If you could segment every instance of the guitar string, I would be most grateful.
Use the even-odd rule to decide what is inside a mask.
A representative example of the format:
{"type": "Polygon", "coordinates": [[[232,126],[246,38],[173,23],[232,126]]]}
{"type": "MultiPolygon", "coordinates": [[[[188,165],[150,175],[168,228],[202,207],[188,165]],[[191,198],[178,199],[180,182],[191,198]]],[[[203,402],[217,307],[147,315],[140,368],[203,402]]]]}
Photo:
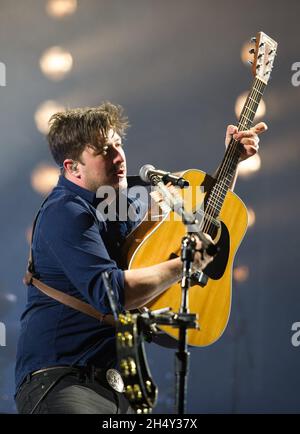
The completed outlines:
{"type": "MultiPolygon", "coordinates": [[[[249,125],[254,121],[249,118],[253,112],[257,110],[252,110],[253,108],[257,109],[259,102],[258,100],[262,94],[261,90],[262,90],[264,84],[256,79],[248,96],[239,121],[238,127],[240,132],[243,129],[247,129],[246,125],[244,126],[245,119],[251,122],[249,125]],[[256,85],[258,81],[258,89],[256,85]],[[254,97],[255,99],[251,98],[254,97]]],[[[213,194],[217,195],[221,191],[224,195],[224,186],[222,186],[222,176],[224,179],[224,172],[228,171],[228,166],[236,165],[235,159],[237,158],[237,153],[236,155],[237,147],[239,142],[233,141],[221,167],[220,171],[218,175],[219,183],[216,184],[217,187],[213,189],[213,194]]],[[[214,213],[214,209],[219,201],[218,197],[214,198],[212,194],[212,199],[209,199],[209,203],[208,208],[206,215],[206,221],[204,221],[203,229],[205,232],[209,231],[212,226],[212,218],[214,213]]],[[[220,204],[218,204],[220,209],[221,210],[220,204]]],[[[221,201],[221,207],[222,205],[222,199],[221,201]]],[[[233,169],[231,166],[231,171],[233,169]]],[[[227,185],[227,190],[229,187],[227,185]]],[[[225,198],[226,191],[224,196],[225,198]]]]}
{"type": "MultiPolygon", "coordinates": [[[[250,91],[242,111],[238,124],[238,131],[245,130],[251,127],[261,98],[262,96],[265,84],[260,80],[256,78],[250,91]],[[245,123],[249,125],[244,125],[245,123]]],[[[226,154],[218,176],[220,180],[213,192],[216,196],[221,193],[225,196],[221,200],[221,206],[218,211],[220,212],[226,193],[224,186],[221,185],[222,177],[224,178],[224,174],[230,170],[233,171],[232,165],[236,165],[237,161],[233,161],[238,157],[236,153],[239,141],[233,140],[226,154]]],[[[219,201],[217,196],[214,204],[214,198],[209,200],[209,204],[207,208],[204,212],[202,222],[204,222],[202,231],[208,233],[212,227],[212,225],[219,222],[214,216],[214,209],[219,201]]],[[[227,184],[227,191],[229,186],[227,184]]]]}
{"type": "MultiPolygon", "coordinates": [[[[256,78],[243,108],[238,125],[238,131],[245,130],[250,127],[252,123],[262,95],[261,91],[265,85],[262,81],[256,78]],[[245,119],[250,121],[249,125],[243,125],[245,119]],[[253,113],[253,119],[249,118],[253,113]],[[256,85],[257,85],[258,83],[258,89],[256,85]]],[[[214,216],[213,217],[215,207],[216,209],[217,203],[220,207],[218,196],[214,199],[209,198],[207,208],[204,212],[202,222],[204,222],[202,230],[208,234],[210,229],[215,222],[218,222],[214,216]]],[[[232,172],[232,164],[236,164],[233,159],[237,157],[236,156],[237,147],[239,142],[235,140],[233,140],[221,166],[218,178],[224,177],[224,173],[230,169],[232,172]]],[[[218,186],[216,183],[217,188],[214,188],[213,193],[217,194],[224,193],[224,186],[220,185],[223,179],[221,179],[218,186]]],[[[229,187],[227,185],[227,190],[229,187]]],[[[224,196],[225,198],[226,191],[224,196]]]]}
{"type": "MultiPolygon", "coordinates": [[[[256,79],[248,96],[240,118],[238,126],[240,131],[247,128],[247,125],[244,126],[245,119],[251,122],[249,127],[253,121],[250,117],[251,113],[255,115],[259,102],[258,100],[261,98],[262,94],[261,90],[263,89],[264,83],[260,80],[256,79]],[[258,82],[258,87],[256,86],[258,82]],[[251,110],[254,108],[256,110],[251,110]],[[249,104],[246,103],[249,101],[249,104]],[[255,99],[251,98],[254,97],[255,99]]],[[[236,164],[233,159],[237,157],[236,153],[237,147],[239,142],[233,141],[231,145],[229,150],[225,158],[218,176],[219,180],[223,176],[224,179],[224,172],[228,171],[228,167],[232,166],[232,164],[236,164]]],[[[211,208],[211,211],[208,209],[206,213],[206,222],[204,218],[204,221],[203,229],[205,232],[209,231],[212,225],[211,219],[212,219],[214,212],[213,206],[215,208],[219,200],[217,196],[214,204],[214,198],[209,199],[209,203],[208,208],[211,208]]],[[[221,190],[224,194],[224,186],[221,186],[222,178],[217,186],[213,191],[213,193],[218,194],[221,190]]]]}
{"type": "MultiPolygon", "coordinates": [[[[260,92],[260,90],[263,90],[264,92],[264,88],[266,85],[262,80],[257,77],[256,76],[252,90],[249,95],[251,98],[251,93],[253,90],[253,93],[260,94],[259,99],[262,97],[263,92],[260,92]],[[257,88],[255,85],[257,82],[259,85],[257,88]]],[[[255,100],[254,102],[254,106],[256,103],[257,105],[260,103],[255,100]]],[[[243,116],[247,118],[243,110],[243,116]]],[[[248,104],[247,107],[248,108],[249,108],[251,112],[252,112],[248,104]]],[[[255,112],[253,117],[254,119],[255,114],[255,112]]],[[[251,120],[251,124],[253,121],[254,120],[251,120]]],[[[274,47],[270,47],[270,49],[272,48],[274,47]]],[[[240,121],[239,123],[241,123],[240,121]]],[[[253,105],[252,106],[253,108],[253,105]]],[[[246,110],[245,111],[246,113],[246,110]]]]}
{"type": "MultiPolygon", "coordinates": [[[[238,125],[238,131],[246,129],[250,126],[254,119],[250,119],[251,113],[255,115],[253,108],[257,108],[259,103],[257,100],[257,94],[263,94],[259,91],[263,88],[261,85],[259,90],[254,85],[252,90],[249,94],[238,125]],[[247,120],[250,121],[248,125],[242,125],[247,122],[247,120]],[[253,100],[252,96],[256,96],[256,100],[253,100]],[[250,98],[254,102],[251,104],[250,98]]],[[[236,149],[238,142],[234,141],[229,152],[227,156],[227,162],[225,157],[225,159],[218,176],[220,179],[224,173],[224,171],[228,170],[228,166],[232,165],[233,161],[231,157],[236,153],[236,149]]]]}
{"type": "MultiPolygon", "coordinates": [[[[256,103],[257,107],[259,103],[255,102],[251,104],[251,108],[250,109],[249,104],[246,103],[249,101],[249,96],[252,100],[251,95],[254,93],[259,94],[263,94],[259,90],[255,88],[255,84],[253,87],[253,91],[252,93],[250,92],[245,105],[246,109],[242,111],[241,119],[239,122],[239,126],[238,131],[244,130],[248,127],[247,125],[243,126],[242,118],[245,118],[251,121],[252,124],[253,120],[249,119],[247,115],[251,112],[255,115],[254,110],[253,112],[252,107],[253,109],[256,103]]],[[[232,143],[231,149],[228,154],[228,163],[225,158],[223,165],[222,164],[220,172],[217,176],[221,178],[221,176],[224,172],[229,170],[228,167],[232,170],[230,167],[234,163],[235,165],[235,163],[231,157],[232,155],[236,153],[236,149],[238,142],[235,141],[233,145],[232,143]]],[[[222,189],[222,185],[220,185],[216,184],[217,188],[215,190],[217,194],[218,192],[219,194],[218,187],[220,191],[222,189]]],[[[249,126],[251,125],[249,122],[249,126]]]]}
{"type": "MultiPolygon", "coordinates": [[[[250,127],[253,121],[257,108],[259,104],[259,100],[262,94],[261,89],[262,91],[264,84],[259,82],[259,89],[257,89],[254,82],[252,92],[249,93],[246,103],[243,109],[241,117],[239,121],[238,127],[238,131],[245,130],[250,127]],[[245,119],[249,121],[249,125],[243,125],[245,119]],[[250,99],[254,102],[247,104],[250,99]],[[249,118],[253,115],[253,119],[249,118]],[[255,100],[251,97],[254,96],[255,100]],[[254,108],[256,110],[251,110],[254,108]]],[[[229,152],[227,162],[225,157],[224,163],[218,176],[220,179],[222,174],[224,178],[224,172],[228,170],[228,166],[231,166],[234,162],[232,158],[231,159],[232,155],[236,156],[236,149],[238,145],[238,141],[234,141],[234,143],[229,152]]]]}
{"type": "MultiPolygon", "coordinates": [[[[243,108],[238,125],[238,131],[249,128],[253,122],[254,117],[260,101],[263,92],[262,91],[265,85],[262,81],[256,78],[247,98],[247,100],[243,108]],[[244,123],[249,123],[249,125],[244,125],[244,123]],[[250,119],[252,115],[253,119],[250,119]]],[[[226,156],[220,169],[218,176],[219,182],[215,185],[218,187],[213,190],[213,194],[217,195],[221,192],[226,194],[224,187],[221,183],[225,173],[230,169],[232,173],[233,166],[237,163],[233,160],[237,158],[236,152],[239,142],[234,140],[231,144],[226,156]]],[[[215,220],[214,215],[214,209],[218,204],[220,213],[221,209],[218,196],[215,199],[212,195],[208,201],[209,203],[203,219],[204,222],[202,230],[208,234],[212,226],[212,219],[215,220]]],[[[225,198],[221,199],[221,207],[225,198]]]]}

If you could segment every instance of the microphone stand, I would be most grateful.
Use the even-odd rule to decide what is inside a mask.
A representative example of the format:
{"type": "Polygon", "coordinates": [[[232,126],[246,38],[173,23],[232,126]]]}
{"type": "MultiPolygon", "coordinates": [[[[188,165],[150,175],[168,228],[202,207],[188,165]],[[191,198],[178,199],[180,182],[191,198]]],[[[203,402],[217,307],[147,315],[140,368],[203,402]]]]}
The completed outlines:
{"type": "Polygon", "coordinates": [[[181,304],[179,314],[181,320],[178,325],[179,329],[179,333],[178,350],[175,354],[176,401],[177,414],[186,414],[186,408],[187,382],[188,380],[190,352],[188,351],[187,340],[187,328],[195,328],[196,316],[195,314],[189,314],[188,295],[188,291],[191,285],[192,268],[196,247],[196,237],[192,234],[189,233],[183,237],[181,245],[181,258],[183,265],[183,271],[181,283],[181,287],[182,291],[181,296],[181,304]]]}
{"type": "Polygon", "coordinates": [[[172,326],[179,329],[178,351],[175,354],[175,377],[176,381],[175,398],[175,406],[177,410],[177,414],[186,414],[187,379],[188,380],[190,354],[187,343],[187,328],[198,328],[197,319],[197,315],[189,312],[188,292],[191,285],[192,277],[192,267],[196,250],[196,245],[197,241],[195,232],[202,242],[204,249],[208,247],[208,241],[200,230],[199,222],[195,218],[194,214],[186,212],[182,201],[174,198],[162,181],[160,177],[151,175],[151,180],[152,184],[156,185],[170,207],[182,217],[183,222],[187,228],[187,234],[182,238],[181,247],[182,272],[181,287],[181,304],[179,313],[172,318],[172,326]]]}

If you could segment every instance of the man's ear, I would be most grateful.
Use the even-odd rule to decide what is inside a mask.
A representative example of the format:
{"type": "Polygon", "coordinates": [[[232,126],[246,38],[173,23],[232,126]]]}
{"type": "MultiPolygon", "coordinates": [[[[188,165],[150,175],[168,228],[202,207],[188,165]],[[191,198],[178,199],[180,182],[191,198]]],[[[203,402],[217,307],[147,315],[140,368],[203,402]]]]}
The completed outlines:
{"type": "Polygon", "coordinates": [[[74,161],[71,166],[71,170],[74,172],[76,172],[78,167],[78,162],[74,161]]]}
{"type": "Polygon", "coordinates": [[[67,160],[64,160],[63,166],[66,173],[67,173],[70,175],[72,175],[78,177],[79,174],[78,169],[78,162],[70,159],[65,159],[67,160]]]}

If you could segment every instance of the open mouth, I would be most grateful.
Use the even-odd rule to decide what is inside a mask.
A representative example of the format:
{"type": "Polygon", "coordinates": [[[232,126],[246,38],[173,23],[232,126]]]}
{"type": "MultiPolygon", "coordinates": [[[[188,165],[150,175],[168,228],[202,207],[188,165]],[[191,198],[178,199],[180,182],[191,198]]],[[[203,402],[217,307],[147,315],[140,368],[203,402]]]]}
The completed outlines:
{"type": "Polygon", "coordinates": [[[126,169],[124,168],[119,168],[118,170],[114,172],[115,175],[120,177],[124,177],[126,173],[126,169]]]}

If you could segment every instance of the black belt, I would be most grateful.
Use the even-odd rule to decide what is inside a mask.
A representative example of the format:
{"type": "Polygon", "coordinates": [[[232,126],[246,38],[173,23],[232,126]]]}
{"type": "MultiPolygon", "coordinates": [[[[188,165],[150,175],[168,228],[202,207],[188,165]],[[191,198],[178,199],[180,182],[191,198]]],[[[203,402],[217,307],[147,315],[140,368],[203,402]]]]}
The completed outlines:
{"type": "Polygon", "coordinates": [[[124,392],[124,383],[120,374],[116,369],[108,369],[96,367],[93,364],[88,366],[57,366],[42,368],[27,375],[22,383],[20,389],[24,383],[28,383],[37,377],[42,376],[46,376],[51,375],[51,372],[59,376],[57,377],[63,377],[69,375],[77,375],[81,379],[87,379],[90,381],[97,381],[104,387],[110,391],[113,390],[117,392],[124,392]]]}
{"type": "Polygon", "coordinates": [[[38,399],[30,413],[34,413],[39,405],[53,388],[61,381],[61,379],[69,375],[77,375],[79,379],[92,381],[97,380],[98,384],[103,387],[101,394],[109,400],[119,401],[118,395],[116,392],[124,392],[124,384],[121,376],[117,370],[113,369],[97,368],[99,367],[91,366],[56,366],[45,368],[32,372],[26,376],[17,393],[16,398],[17,400],[19,395],[26,385],[32,381],[38,380],[39,377],[44,376],[49,376],[50,383],[41,397],[38,399]]]}
{"type": "Polygon", "coordinates": [[[105,369],[97,368],[93,366],[84,367],[60,366],[52,366],[54,367],[43,368],[39,370],[35,371],[31,373],[26,376],[17,393],[16,398],[17,399],[22,390],[28,383],[37,379],[41,376],[49,376],[52,381],[43,394],[38,400],[34,406],[30,413],[33,414],[36,410],[39,405],[53,388],[53,387],[57,385],[60,380],[66,376],[70,375],[75,374],[81,379],[98,380],[101,386],[103,386],[103,396],[107,396],[107,399],[111,399],[111,393],[115,394],[115,390],[113,390],[105,378],[105,369]],[[55,374],[51,379],[51,373],[55,374]]]}
{"type": "Polygon", "coordinates": [[[90,366],[56,366],[44,368],[34,371],[30,373],[26,376],[24,381],[22,384],[26,382],[30,382],[34,377],[43,376],[47,376],[52,373],[63,374],[65,370],[67,374],[75,374],[83,378],[89,378],[90,381],[97,380],[101,382],[106,387],[110,388],[105,376],[106,370],[103,368],[99,368],[92,365],[90,366]]]}

